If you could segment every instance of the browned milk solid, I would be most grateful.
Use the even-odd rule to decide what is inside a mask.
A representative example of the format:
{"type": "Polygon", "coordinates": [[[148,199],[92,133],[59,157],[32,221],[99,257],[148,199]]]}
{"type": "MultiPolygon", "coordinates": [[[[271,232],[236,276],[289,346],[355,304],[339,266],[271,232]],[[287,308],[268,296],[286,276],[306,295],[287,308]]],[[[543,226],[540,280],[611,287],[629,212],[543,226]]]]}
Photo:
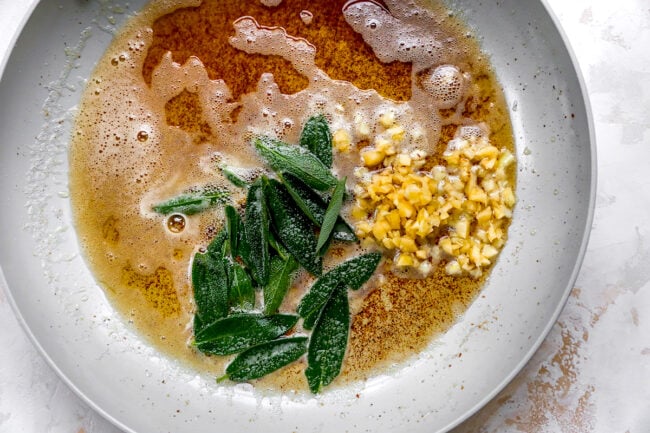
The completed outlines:
{"type": "MultiPolygon", "coordinates": [[[[244,194],[223,179],[216,168],[220,161],[254,175],[262,165],[249,143],[253,134],[267,134],[295,143],[303,124],[311,114],[325,113],[333,129],[352,129],[355,114],[373,122],[383,111],[393,110],[404,129],[418,127],[426,131],[418,145],[432,154],[430,164],[437,164],[446,145],[460,125],[484,122],[489,128],[493,144],[513,149],[512,132],[504,99],[485,58],[467,29],[442,6],[434,3],[425,9],[410,2],[385,1],[391,13],[374,2],[350,2],[343,13],[344,1],[284,0],[275,6],[257,1],[165,1],[154,1],[127,25],[103,56],[90,80],[80,108],[70,156],[72,202],[80,241],[94,275],[118,310],[154,345],[163,352],[198,369],[221,375],[227,358],[205,356],[190,348],[193,307],[189,271],[192,255],[209,241],[222,225],[222,209],[186,218],[185,229],[179,233],[169,231],[167,218],[151,211],[151,206],[191,188],[209,184],[230,188],[236,205],[244,204],[244,194]]],[[[365,289],[351,293],[353,317],[349,349],[340,381],[365,378],[381,366],[415,354],[429,343],[432,336],[447,329],[475,297],[483,281],[446,276],[442,265],[427,280],[404,280],[388,274],[373,279],[365,289]]],[[[259,386],[286,389],[305,389],[302,361],[260,381],[259,386]]],[[[281,310],[292,312],[311,280],[305,274],[296,279],[281,310]]],[[[335,171],[338,176],[347,175],[349,188],[359,155],[343,156],[335,152],[335,171]]],[[[357,246],[333,250],[326,265],[359,253],[357,246]]]]}

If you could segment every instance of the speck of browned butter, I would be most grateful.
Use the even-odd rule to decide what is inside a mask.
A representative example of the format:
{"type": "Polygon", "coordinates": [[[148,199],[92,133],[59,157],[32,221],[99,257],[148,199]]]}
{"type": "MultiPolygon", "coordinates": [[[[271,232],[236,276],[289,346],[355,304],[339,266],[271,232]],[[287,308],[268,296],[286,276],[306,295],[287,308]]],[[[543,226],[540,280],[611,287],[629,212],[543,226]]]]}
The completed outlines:
{"type": "Polygon", "coordinates": [[[130,266],[122,269],[122,281],[124,285],[132,289],[138,290],[143,296],[151,308],[155,309],[164,317],[176,316],[180,313],[181,308],[176,289],[175,289],[172,275],[170,271],[161,267],[157,268],[152,274],[147,274],[139,273],[130,266]]]}
{"type": "Polygon", "coordinates": [[[113,216],[109,216],[105,221],[102,228],[102,236],[108,243],[112,244],[116,244],[119,240],[119,232],[117,228],[117,219],[113,216]]]}
{"type": "Polygon", "coordinates": [[[194,144],[198,144],[206,142],[212,133],[210,126],[203,117],[202,105],[199,98],[198,94],[184,90],[180,94],[170,99],[165,105],[166,121],[169,126],[176,126],[192,135],[194,144]]]}
{"type": "Polygon", "coordinates": [[[459,312],[464,310],[475,297],[476,293],[482,282],[466,277],[454,277],[446,275],[443,267],[438,267],[434,273],[426,279],[401,279],[388,273],[386,283],[373,291],[365,298],[362,309],[353,317],[348,357],[346,361],[344,372],[350,379],[363,378],[369,371],[389,362],[399,362],[405,353],[418,353],[430,343],[432,334],[443,332],[454,322],[459,312]]]}
{"type": "Polygon", "coordinates": [[[278,6],[270,8],[257,1],[206,0],[198,7],[181,9],[160,18],[153,25],[154,37],[143,67],[143,75],[147,83],[151,82],[152,72],[166,53],[171,50],[173,61],[183,64],[191,56],[197,56],[203,63],[211,79],[223,79],[230,89],[235,100],[244,94],[255,91],[261,73],[272,73],[282,93],[291,94],[307,88],[308,80],[297,72],[288,61],[278,56],[251,55],[234,48],[228,41],[233,32],[232,23],[240,17],[251,16],[262,26],[284,28],[289,35],[307,40],[316,47],[316,65],[334,79],[349,81],[361,89],[374,89],[383,95],[395,100],[408,100],[411,95],[411,64],[398,62],[386,64],[379,61],[372,50],[346,22],[341,10],[348,0],[313,1],[309,0],[284,0],[278,6]],[[298,12],[303,10],[315,11],[312,22],[307,26],[300,18],[298,12]]]}

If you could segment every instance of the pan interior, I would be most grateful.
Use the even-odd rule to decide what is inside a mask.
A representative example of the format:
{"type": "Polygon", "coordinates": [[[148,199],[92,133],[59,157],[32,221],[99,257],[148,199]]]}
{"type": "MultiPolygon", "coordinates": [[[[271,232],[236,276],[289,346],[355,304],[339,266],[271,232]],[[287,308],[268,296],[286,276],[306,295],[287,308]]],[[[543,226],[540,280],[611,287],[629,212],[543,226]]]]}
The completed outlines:
{"type": "Polygon", "coordinates": [[[317,399],[296,395],[260,395],[250,386],[216,387],[212,380],[163,357],[147,346],[112,310],[80,257],[67,196],[67,151],[73,116],[87,77],[112,38],[112,31],[145,2],[132,0],[128,6],[114,1],[86,2],[40,2],[19,37],[0,84],[0,177],[0,202],[5,210],[0,238],[0,263],[15,309],[41,351],[64,379],[95,408],[126,431],[182,431],[190,422],[194,432],[211,431],[216,424],[228,431],[255,431],[261,423],[273,422],[278,428],[317,432],[327,423],[328,429],[390,431],[408,426],[410,431],[439,431],[459,422],[495,394],[522,366],[542,340],[559,313],[575,279],[583,255],[593,210],[595,169],[589,116],[580,81],[569,50],[541,1],[482,2],[454,1],[449,6],[460,12],[481,39],[484,50],[489,53],[510,105],[519,163],[517,205],[507,245],[481,296],[474,302],[461,321],[412,362],[361,385],[326,394],[317,399]]]}

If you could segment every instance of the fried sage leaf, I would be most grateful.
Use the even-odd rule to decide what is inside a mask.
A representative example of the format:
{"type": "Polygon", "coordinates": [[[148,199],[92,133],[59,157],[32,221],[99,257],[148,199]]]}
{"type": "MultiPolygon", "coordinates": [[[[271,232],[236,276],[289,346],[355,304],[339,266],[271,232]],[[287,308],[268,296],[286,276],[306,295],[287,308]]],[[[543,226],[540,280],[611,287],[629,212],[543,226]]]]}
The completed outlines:
{"type": "Polygon", "coordinates": [[[336,240],[347,242],[357,242],[358,239],[353,230],[350,226],[340,215],[334,226],[332,237],[336,240]]]}
{"type": "Polygon", "coordinates": [[[309,272],[317,276],[322,273],[322,258],[317,254],[316,245],[316,239],[310,222],[295,204],[287,191],[285,186],[276,180],[264,178],[264,189],[268,200],[269,210],[275,231],[282,243],[295,259],[309,272]]]}
{"type": "Polygon", "coordinates": [[[327,205],[320,195],[291,173],[284,172],[280,174],[282,182],[298,206],[313,223],[320,227],[323,221],[327,205]]]}
{"type": "Polygon", "coordinates": [[[245,214],[243,239],[240,239],[241,246],[239,249],[241,256],[250,269],[251,274],[258,284],[263,286],[268,283],[270,258],[268,242],[269,238],[269,220],[266,197],[261,177],[253,183],[248,190],[245,214]]]}
{"type": "Polygon", "coordinates": [[[329,272],[325,274],[314,283],[307,294],[304,296],[298,306],[297,312],[304,319],[303,326],[307,329],[311,329],[324,306],[334,290],[340,285],[355,290],[359,289],[372,275],[375,271],[381,258],[381,254],[377,252],[373,252],[356,257],[341,264],[329,272]]]}
{"type": "MultiPolygon", "coordinates": [[[[328,205],[319,194],[308,186],[298,178],[290,173],[281,173],[282,183],[286,186],[288,191],[298,206],[313,223],[320,227],[322,227],[328,205]]],[[[348,242],[354,242],[358,241],[353,229],[339,216],[333,228],[333,239],[348,242]]]]}
{"type": "Polygon", "coordinates": [[[258,314],[234,314],[211,323],[203,328],[200,332],[195,335],[195,345],[201,352],[217,355],[228,355],[236,353],[254,346],[274,339],[284,334],[296,324],[298,317],[294,315],[281,314],[266,316],[258,314]]]}
{"type": "Polygon", "coordinates": [[[342,263],[333,270],[337,274],[336,278],[339,278],[349,289],[358,290],[362,285],[368,281],[375,271],[382,257],[381,253],[377,252],[372,252],[361,255],[342,263]]]}
{"type": "Polygon", "coordinates": [[[300,146],[290,145],[268,137],[260,136],[253,139],[254,144],[260,154],[276,172],[288,172],[303,180],[306,184],[315,189],[321,191],[328,190],[336,185],[337,181],[330,171],[328,167],[321,162],[319,158],[308,150],[300,146]]]}
{"type": "Polygon", "coordinates": [[[180,213],[186,215],[191,215],[199,213],[209,209],[219,204],[225,203],[229,197],[228,191],[212,188],[205,188],[203,190],[188,192],[153,206],[154,211],[163,215],[168,215],[174,213],[180,213]]]}
{"type": "Polygon", "coordinates": [[[326,167],[331,168],[333,160],[332,147],[332,137],[330,129],[326,119],[323,115],[319,115],[310,117],[303,128],[300,139],[300,145],[306,148],[320,160],[326,167]]]}
{"type": "Polygon", "coordinates": [[[217,234],[210,243],[207,248],[207,252],[219,256],[223,256],[224,250],[224,246],[228,237],[228,231],[222,228],[217,234]]]}
{"type": "Polygon", "coordinates": [[[286,260],[290,257],[292,257],[290,253],[277,239],[272,230],[269,230],[269,246],[275,250],[282,260],[286,260]]]}
{"type": "Polygon", "coordinates": [[[229,303],[231,307],[240,310],[249,310],[253,308],[255,303],[255,293],[251,278],[243,267],[239,263],[232,261],[230,271],[229,303]]]}
{"type": "Polygon", "coordinates": [[[304,329],[309,330],[313,328],[318,317],[332,293],[341,282],[334,278],[329,278],[325,279],[323,277],[315,283],[307,294],[301,301],[298,308],[298,313],[303,319],[303,325],[304,329]]]}
{"type": "Polygon", "coordinates": [[[308,351],[308,365],[305,371],[310,390],[314,393],[318,393],[323,386],[327,386],[337,377],[340,372],[348,341],[350,321],[349,304],[347,294],[347,290],[343,285],[339,285],[335,289],[318,318],[311,336],[308,351]]]}
{"type": "Polygon", "coordinates": [[[343,202],[343,197],[345,192],[346,178],[343,178],[337,182],[337,186],[335,188],[327,208],[320,231],[316,247],[317,251],[322,252],[322,249],[326,244],[339,217],[343,202]]]}
{"type": "Polygon", "coordinates": [[[229,285],[228,276],[225,263],[225,258],[217,254],[208,252],[204,253],[198,253],[194,255],[191,274],[194,291],[194,296],[196,307],[195,328],[201,327],[227,315],[229,310],[229,285]]]}
{"type": "Polygon", "coordinates": [[[291,283],[292,274],[297,270],[299,266],[297,261],[291,256],[284,260],[276,256],[271,261],[271,275],[268,284],[263,288],[264,306],[264,314],[271,314],[277,311],[281,304],[291,283]]]}
{"type": "Polygon", "coordinates": [[[240,233],[243,227],[240,215],[233,206],[228,205],[225,209],[226,223],[226,229],[228,236],[228,246],[232,257],[237,257],[239,254],[239,245],[240,233]]]}
{"type": "Polygon", "coordinates": [[[307,350],[307,345],[308,341],[307,337],[302,336],[298,337],[283,338],[267,342],[250,348],[239,354],[227,367],[225,375],[217,379],[218,382],[228,379],[239,382],[260,378],[293,362],[300,358],[307,350]]]}
{"type": "Polygon", "coordinates": [[[233,171],[225,165],[220,165],[219,168],[225,178],[232,184],[237,187],[245,188],[249,187],[249,183],[240,177],[233,171]]]}

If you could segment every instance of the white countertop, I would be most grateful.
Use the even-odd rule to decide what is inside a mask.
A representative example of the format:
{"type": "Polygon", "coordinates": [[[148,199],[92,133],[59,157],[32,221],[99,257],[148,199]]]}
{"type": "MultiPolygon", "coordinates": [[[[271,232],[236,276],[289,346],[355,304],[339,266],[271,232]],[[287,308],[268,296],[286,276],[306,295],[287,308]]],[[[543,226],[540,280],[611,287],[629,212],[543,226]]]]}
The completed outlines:
{"type": "MultiPolygon", "coordinates": [[[[650,165],[650,2],[646,0],[547,0],[569,38],[584,76],[592,105],[598,152],[598,186],[595,219],[585,260],[573,292],[561,316],[542,346],[525,368],[492,402],[459,428],[455,432],[618,432],[641,433],[650,431],[650,338],[650,165]]],[[[32,345],[18,323],[4,293],[4,282],[0,282],[0,433],[103,433],[119,431],[80,400],[55,374],[32,345]]],[[[0,0],[0,58],[4,58],[18,28],[34,0],[0,0]]]]}

